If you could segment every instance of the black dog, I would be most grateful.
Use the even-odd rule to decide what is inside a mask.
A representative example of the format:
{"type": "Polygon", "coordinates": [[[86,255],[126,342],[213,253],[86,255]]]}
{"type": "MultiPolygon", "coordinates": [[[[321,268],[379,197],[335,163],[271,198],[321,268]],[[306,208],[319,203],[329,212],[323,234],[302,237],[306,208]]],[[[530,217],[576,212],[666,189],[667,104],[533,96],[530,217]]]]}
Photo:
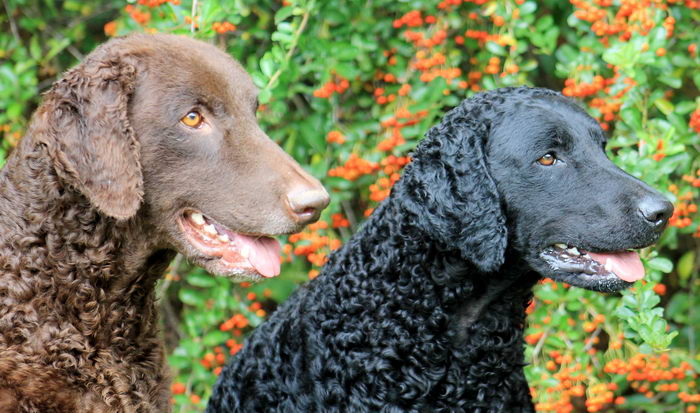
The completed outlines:
{"type": "Polygon", "coordinates": [[[343,248],[331,256],[321,275],[296,293],[266,323],[257,329],[220,377],[207,412],[530,412],[534,410],[523,370],[523,332],[526,308],[534,284],[543,276],[596,291],[619,291],[644,275],[637,253],[628,250],[648,246],[658,239],[672,213],[672,205],[656,191],[611,164],[604,151],[605,136],[595,120],[562,95],[545,89],[509,88],[476,95],[448,113],[440,124],[429,131],[392,193],[360,231],[343,248]]]}

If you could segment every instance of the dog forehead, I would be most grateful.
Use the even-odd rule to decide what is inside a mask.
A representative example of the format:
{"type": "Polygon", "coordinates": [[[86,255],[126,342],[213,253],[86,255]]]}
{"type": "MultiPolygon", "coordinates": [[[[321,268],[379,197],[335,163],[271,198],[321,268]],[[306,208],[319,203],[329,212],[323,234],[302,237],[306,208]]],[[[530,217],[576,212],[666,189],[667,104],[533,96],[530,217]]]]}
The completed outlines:
{"type": "Polygon", "coordinates": [[[149,75],[155,76],[166,89],[179,90],[186,88],[194,95],[198,95],[210,97],[215,96],[227,106],[235,105],[239,102],[251,102],[255,100],[258,92],[251,78],[242,66],[228,54],[212,45],[201,41],[180,36],[168,35],[156,35],[152,36],[140,35],[128,39],[133,47],[147,52],[138,53],[149,61],[148,68],[149,75]]]}
{"type": "Polygon", "coordinates": [[[543,151],[553,147],[557,147],[567,150],[580,145],[597,146],[604,141],[604,134],[598,123],[574,103],[565,98],[552,99],[548,97],[544,99],[535,99],[508,102],[502,116],[492,124],[487,144],[489,153],[497,151],[514,155],[532,151],[537,152],[543,151]]]}
{"type": "Polygon", "coordinates": [[[241,65],[228,55],[216,49],[217,50],[200,50],[201,56],[190,60],[190,64],[185,69],[186,82],[191,85],[202,94],[208,96],[216,96],[227,106],[234,105],[242,101],[251,101],[255,99],[258,92],[251,78],[241,65]]]}
{"type": "Polygon", "coordinates": [[[574,102],[567,98],[559,96],[548,96],[527,102],[512,114],[512,117],[519,127],[525,127],[529,130],[548,133],[556,133],[562,135],[569,135],[571,139],[586,138],[603,133],[600,126],[590,115],[574,102]]]}
{"type": "Polygon", "coordinates": [[[256,99],[258,92],[249,75],[230,57],[223,58],[216,56],[220,59],[202,60],[186,68],[182,78],[181,84],[187,85],[195,94],[208,97],[215,97],[230,109],[239,105],[243,102],[248,107],[247,103],[252,102],[256,99]]]}

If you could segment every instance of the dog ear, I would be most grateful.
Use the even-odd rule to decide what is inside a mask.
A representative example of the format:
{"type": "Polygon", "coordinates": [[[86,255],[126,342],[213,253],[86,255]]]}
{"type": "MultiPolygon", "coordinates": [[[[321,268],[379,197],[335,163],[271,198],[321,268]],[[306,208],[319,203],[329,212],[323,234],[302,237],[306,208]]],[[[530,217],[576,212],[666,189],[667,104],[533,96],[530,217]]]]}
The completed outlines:
{"type": "Polygon", "coordinates": [[[140,206],[143,195],[143,181],[139,157],[139,145],[128,119],[128,104],[134,89],[136,67],[118,56],[113,44],[108,44],[95,52],[84,62],[71,70],[48,92],[41,116],[45,118],[49,131],[49,137],[52,142],[47,142],[58,174],[72,186],[86,196],[91,203],[104,214],[119,219],[127,219],[135,215],[140,206]]]}
{"type": "Polygon", "coordinates": [[[485,144],[490,128],[492,113],[480,106],[473,98],[447,113],[441,123],[430,129],[414,153],[414,161],[409,164],[404,174],[404,189],[407,193],[413,218],[426,233],[440,241],[443,248],[458,249],[463,258],[473,263],[480,271],[489,272],[497,270],[504,263],[507,240],[506,221],[495,182],[489,172],[485,157],[485,144]]]}

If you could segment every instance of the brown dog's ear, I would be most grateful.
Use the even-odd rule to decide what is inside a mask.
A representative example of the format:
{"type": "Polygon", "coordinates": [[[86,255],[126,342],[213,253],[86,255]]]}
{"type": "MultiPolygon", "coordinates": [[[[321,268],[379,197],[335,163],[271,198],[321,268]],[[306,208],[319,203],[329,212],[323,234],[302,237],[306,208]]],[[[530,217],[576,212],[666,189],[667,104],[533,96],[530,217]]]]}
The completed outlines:
{"type": "Polygon", "coordinates": [[[52,142],[48,142],[58,174],[80,192],[102,213],[118,219],[127,219],[135,215],[140,206],[143,195],[143,181],[139,157],[139,145],[128,119],[128,104],[134,89],[136,67],[109,51],[117,48],[103,46],[92,54],[81,64],[71,70],[47,93],[42,114],[47,122],[52,142]]]}

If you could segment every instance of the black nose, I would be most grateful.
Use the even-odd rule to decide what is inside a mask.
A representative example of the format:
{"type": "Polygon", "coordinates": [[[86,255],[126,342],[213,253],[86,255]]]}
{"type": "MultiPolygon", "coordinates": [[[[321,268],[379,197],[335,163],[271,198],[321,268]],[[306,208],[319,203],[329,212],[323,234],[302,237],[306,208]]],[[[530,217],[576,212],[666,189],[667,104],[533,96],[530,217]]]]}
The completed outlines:
{"type": "Polygon", "coordinates": [[[669,219],[672,215],[674,209],[672,203],[660,196],[647,196],[641,200],[638,207],[641,216],[657,229],[662,230],[667,224],[669,219]]]}

